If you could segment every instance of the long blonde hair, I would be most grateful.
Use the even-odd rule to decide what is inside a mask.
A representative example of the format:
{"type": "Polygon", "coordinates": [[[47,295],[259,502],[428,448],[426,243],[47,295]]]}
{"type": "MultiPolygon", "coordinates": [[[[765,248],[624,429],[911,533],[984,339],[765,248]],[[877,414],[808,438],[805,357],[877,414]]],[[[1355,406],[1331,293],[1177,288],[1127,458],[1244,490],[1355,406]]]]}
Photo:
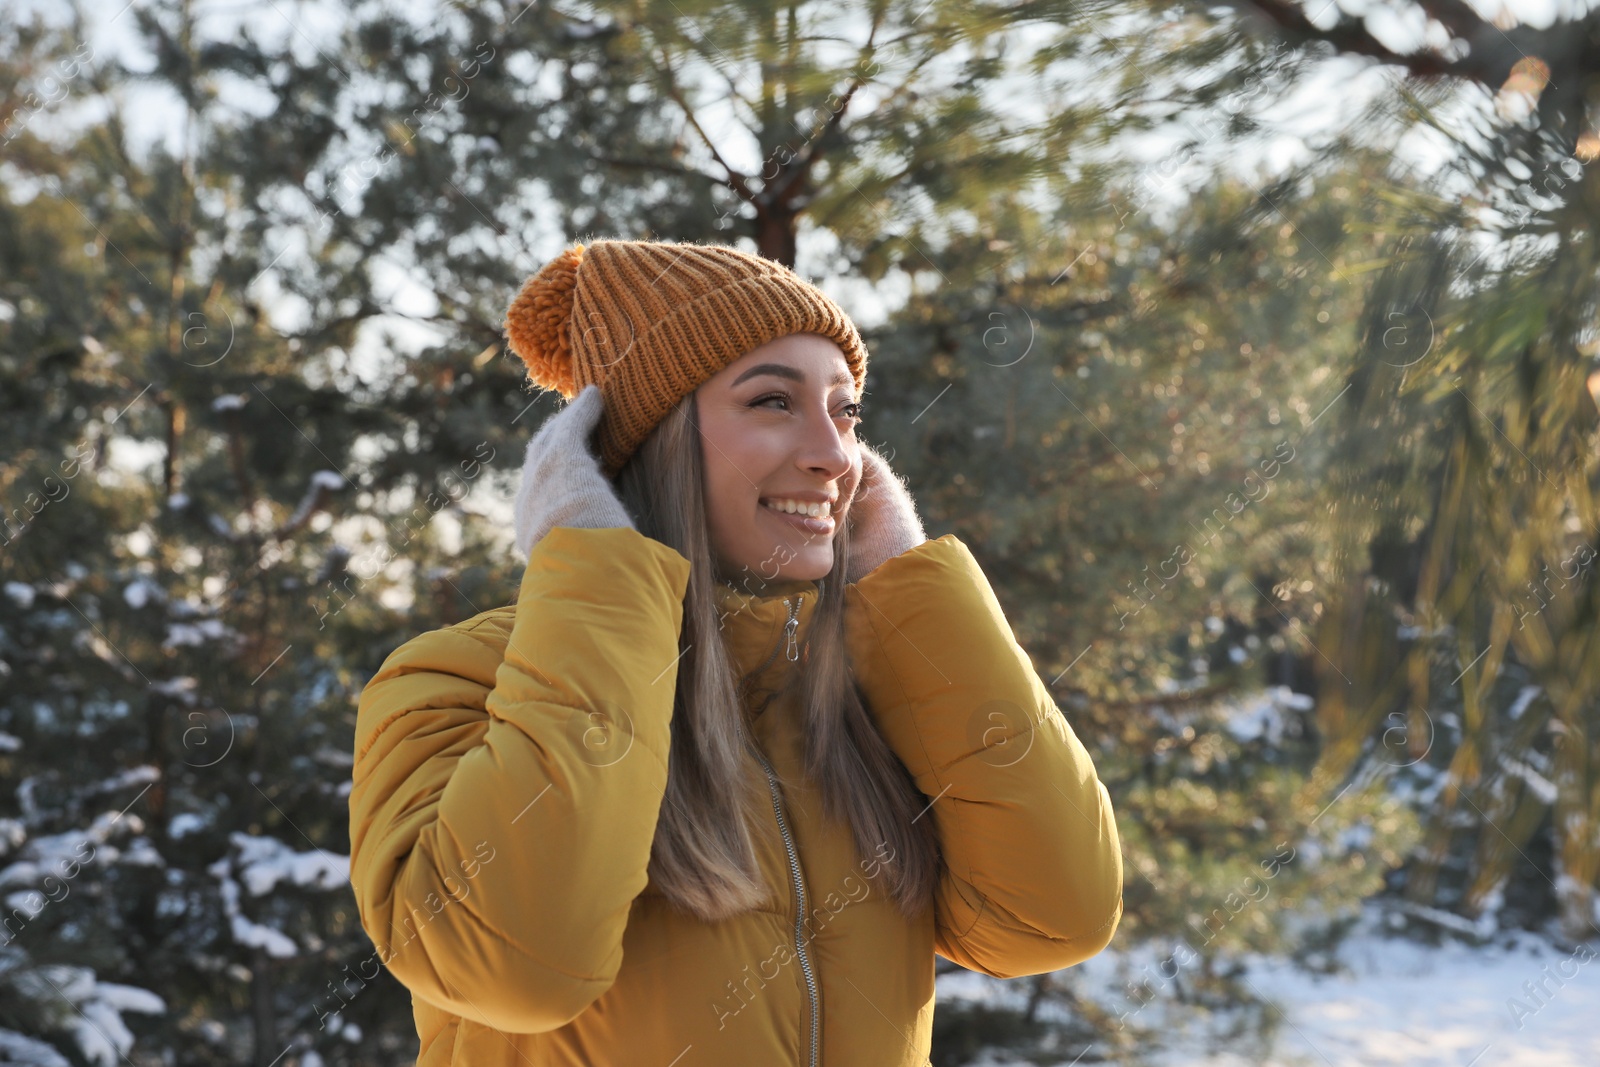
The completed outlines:
{"type": "MultiPolygon", "coordinates": [[[[647,870],[661,892],[675,905],[709,922],[724,919],[769,902],[772,889],[762,882],[747,821],[769,803],[755,743],[743,711],[744,682],[721,636],[715,584],[728,576],[712,549],[704,497],[705,479],[694,392],[676,405],[617,475],[616,490],[642,533],[678,551],[692,565],[685,596],[666,788],[647,870]]],[[[834,568],[818,582],[821,593],[809,625],[804,669],[790,671],[789,687],[798,686],[804,724],[804,774],[820,790],[825,818],[844,821],[851,829],[858,856],[878,865],[874,880],[909,920],[931,904],[940,864],[938,841],[925,798],[876,728],[850,672],[845,640],[843,588],[849,536],[847,523],[834,535],[834,568]]]]}

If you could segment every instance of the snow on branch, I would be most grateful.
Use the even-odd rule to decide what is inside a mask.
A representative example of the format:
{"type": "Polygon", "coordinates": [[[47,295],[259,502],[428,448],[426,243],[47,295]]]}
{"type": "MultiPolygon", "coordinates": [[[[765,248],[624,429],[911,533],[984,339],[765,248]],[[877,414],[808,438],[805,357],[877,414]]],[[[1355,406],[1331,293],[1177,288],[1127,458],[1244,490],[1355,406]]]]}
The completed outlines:
{"type": "Polygon", "coordinates": [[[220,881],[225,913],[229,918],[232,935],[237,943],[263,949],[270,957],[287,958],[298,954],[299,945],[280,930],[248,918],[240,906],[241,889],[233,875],[237,873],[252,897],[260,897],[269,893],[281,882],[312,889],[333,889],[347,885],[349,880],[349,857],[318,849],[310,852],[297,852],[275,839],[236,832],[229,836],[238,855],[217,860],[207,870],[220,881]]]}
{"type": "Polygon", "coordinates": [[[281,881],[312,889],[333,889],[349,884],[350,859],[324,850],[297,852],[275,839],[234,832],[229,837],[240,852],[235,865],[252,896],[264,896],[281,881]]]}
{"type": "Polygon", "coordinates": [[[325,507],[328,496],[344,487],[345,479],[335,471],[320,470],[312,474],[305,493],[295,512],[274,533],[274,538],[281,539],[303,526],[315,512],[325,507]]]}

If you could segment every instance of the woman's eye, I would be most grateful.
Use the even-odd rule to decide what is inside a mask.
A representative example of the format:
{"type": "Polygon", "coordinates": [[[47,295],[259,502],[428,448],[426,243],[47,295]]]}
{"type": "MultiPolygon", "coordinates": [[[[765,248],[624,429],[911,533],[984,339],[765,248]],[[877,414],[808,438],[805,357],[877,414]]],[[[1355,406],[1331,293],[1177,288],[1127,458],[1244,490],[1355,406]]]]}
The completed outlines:
{"type": "MultiPolygon", "coordinates": [[[[844,405],[836,417],[849,419],[853,422],[860,422],[864,411],[864,402],[851,402],[844,405]]],[[[786,410],[790,403],[790,397],[784,393],[773,393],[758,398],[751,402],[752,407],[764,406],[774,402],[781,402],[786,410]]]]}

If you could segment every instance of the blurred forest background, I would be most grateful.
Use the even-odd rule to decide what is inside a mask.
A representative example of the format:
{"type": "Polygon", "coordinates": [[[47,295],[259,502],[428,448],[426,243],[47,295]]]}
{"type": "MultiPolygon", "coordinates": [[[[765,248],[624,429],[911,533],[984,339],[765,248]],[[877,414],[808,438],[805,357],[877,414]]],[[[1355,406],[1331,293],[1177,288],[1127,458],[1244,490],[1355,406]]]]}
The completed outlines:
{"type": "Polygon", "coordinates": [[[520,577],[508,519],[523,444],[556,403],[530,392],[499,328],[520,281],[572,240],[600,236],[731,242],[798,267],[856,315],[872,351],[864,432],[909,480],[931,533],[967,542],[1108,784],[1124,835],[1127,913],[1100,980],[1086,968],[1014,981],[990,997],[942,973],[934,1062],[1147,1062],[1179,1005],[1226,1016],[1234,1040],[1269,1038],[1284,1015],[1240,963],[1256,953],[1333,974],[1342,937],[1375,913],[1387,937],[1487,949],[1508,931],[1530,931],[1565,953],[1596,935],[1600,848],[1600,594],[1596,505],[1597,257],[1600,16],[1568,10],[1536,24],[1479,4],[960,2],[349,3],[121,0],[75,8],[0,6],[0,1064],[411,1064],[417,1049],[406,990],[355,976],[371,953],[346,882],[354,697],[386,654],[411,636],[510,601],[520,577]]]}

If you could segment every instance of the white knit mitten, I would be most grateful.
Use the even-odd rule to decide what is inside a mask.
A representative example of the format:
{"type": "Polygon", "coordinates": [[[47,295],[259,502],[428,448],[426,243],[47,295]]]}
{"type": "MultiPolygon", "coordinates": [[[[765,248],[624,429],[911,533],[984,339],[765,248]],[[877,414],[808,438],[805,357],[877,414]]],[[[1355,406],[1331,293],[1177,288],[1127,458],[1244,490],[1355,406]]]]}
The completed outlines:
{"type": "Polygon", "coordinates": [[[527,446],[519,491],[515,503],[515,541],[524,558],[551,529],[558,526],[586,528],[626,527],[637,529],[591,449],[588,441],[604,410],[600,388],[591,384],[541,426],[527,446]]]}
{"type": "Polygon", "coordinates": [[[863,461],[862,477],[849,508],[849,520],[852,524],[845,580],[852,584],[887,560],[927,540],[917,515],[913,500],[903,481],[891,469],[886,460],[868,445],[861,446],[863,461]]]}

